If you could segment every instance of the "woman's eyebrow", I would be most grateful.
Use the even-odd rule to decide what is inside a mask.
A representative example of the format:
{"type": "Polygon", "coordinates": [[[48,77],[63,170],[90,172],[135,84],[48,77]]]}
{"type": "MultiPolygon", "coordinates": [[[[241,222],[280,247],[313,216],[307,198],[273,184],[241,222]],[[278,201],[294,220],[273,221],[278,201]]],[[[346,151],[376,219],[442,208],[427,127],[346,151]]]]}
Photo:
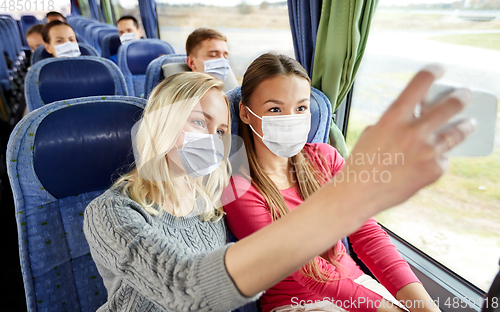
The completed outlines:
{"type": "Polygon", "coordinates": [[[263,104],[265,104],[269,102],[269,103],[273,103],[281,105],[285,105],[284,104],[282,101],[273,99],[268,99],[270,100],[266,100],[263,104]]]}
{"type": "MultiPolygon", "coordinates": [[[[204,111],[196,110],[191,111],[193,112],[202,113],[206,119],[210,120],[208,121],[213,121],[213,117],[205,112],[204,111]]],[[[228,128],[228,125],[226,124],[221,124],[221,126],[228,128]]]]}

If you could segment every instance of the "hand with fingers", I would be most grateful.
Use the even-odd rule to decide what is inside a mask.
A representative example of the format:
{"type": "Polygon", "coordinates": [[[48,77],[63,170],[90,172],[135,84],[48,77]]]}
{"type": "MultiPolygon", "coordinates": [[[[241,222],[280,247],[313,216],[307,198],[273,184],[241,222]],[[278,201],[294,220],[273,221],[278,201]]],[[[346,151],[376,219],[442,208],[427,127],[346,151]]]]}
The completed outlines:
{"type": "MultiPolygon", "coordinates": [[[[378,205],[374,208],[379,211],[398,204],[406,200],[421,188],[437,180],[447,168],[448,160],[442,155],[460,143],[475,130],[475,124],[473,120],[467,119],[443,128],[447,121],[461,110],[470,102],[472,94],[469,89],[459,89],[453,92],[428,109],[418,119],[414,115],[415,107],[420,104],[432,83],[443,75],[443,69],[438,65],[429,65],[418,73],[375,125],[369,127],[363,132],[350,157],[346,162],[345,175],[337,175],[338,179],[348,177],[348,173],[354,171],[359,175],[364,171],[372,173],[371,177],[364,185],[364,196],[369,196],[371,204],[378,205]],[[370,159],[375,161],[366,161],[370,159]]],[[[359,180],[347,182],[360,184],[359,180]]]]}

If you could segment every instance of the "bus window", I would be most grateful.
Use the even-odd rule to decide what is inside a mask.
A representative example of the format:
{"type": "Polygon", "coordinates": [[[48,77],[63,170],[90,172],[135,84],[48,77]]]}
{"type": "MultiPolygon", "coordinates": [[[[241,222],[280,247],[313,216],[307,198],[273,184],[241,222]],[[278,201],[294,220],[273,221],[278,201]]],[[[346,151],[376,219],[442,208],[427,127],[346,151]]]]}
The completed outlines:
{"type": "MultiPolygon", "coordinates": [[[[499,96],[500,79],[500,6],[497,1],[438,1],[421,1],[380,0],[370,33],[364,58],[356,79],[346,139],[350,150],[367,124],[373,124],[418,69],[430,62],[439,62],[448,69],[443,80],[490,90],[499,96]]],[[[375,218],[382,224],[439,262],[486,292],[497,272],[500,255],[500,115],[497,115],[496,143],[493,155],[481,158],[452,158],[447,173],[436,183],[422,190],[410,200],[396,208],[380,214],[375,218]]]]}
{"type": "Polygon", "coordinates": [[[286,2],[258,1],[188,1],[179,0],[177,1],[157,2],[158,21],[160,29],[160,37],[171,44],[177,53],[181,54],[185,53],[185,45],[188,35],[197,28],[202,27],[214,28],[227,37],[230,64],[240,85],[244,73],[249,64],[262,53],[272,51],[294,57],[293,42],[289,22],[286,2]],[[235,7],[234,3],[239,3],[235,7]]]}

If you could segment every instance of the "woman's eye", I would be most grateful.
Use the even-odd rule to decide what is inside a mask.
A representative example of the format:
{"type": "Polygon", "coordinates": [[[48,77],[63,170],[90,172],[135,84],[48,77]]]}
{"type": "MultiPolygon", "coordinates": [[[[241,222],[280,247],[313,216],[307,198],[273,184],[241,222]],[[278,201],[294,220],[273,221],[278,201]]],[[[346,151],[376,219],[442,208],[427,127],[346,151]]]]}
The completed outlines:
{"type": "Polygon", "coordinates": [[[205,121],[203,120],[194,120],[193,123],[198,126],[204,128],[206,127],[205,121]]]}
{"type": "Polygon", "coordinates": [[[220,137],[221,136],[226,133],[225,132],[225,131],[221,129],[219,129],[218,131],[217,129],[217,133],[220,137]]]}
{"type": "Polygon", "coordinates": [[[308,110],[308,107],[306,106],[301,106],[297,108],[297,111],[303,112],[308,110]]]}
{"type": "Polygon", "coordinates": [[[274,113],[275,112],[280,112],[280,109],[278,107],[274,107],[270,109],[269,110],[269,111],[274,113]]]}

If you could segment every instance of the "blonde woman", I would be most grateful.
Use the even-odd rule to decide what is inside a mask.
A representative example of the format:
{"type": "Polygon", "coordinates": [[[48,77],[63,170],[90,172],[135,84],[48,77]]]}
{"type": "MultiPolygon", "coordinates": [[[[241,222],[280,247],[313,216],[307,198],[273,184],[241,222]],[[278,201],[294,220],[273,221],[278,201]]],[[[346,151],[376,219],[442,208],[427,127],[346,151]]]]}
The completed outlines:
{"type": "MultiPolygon", "coordinates": [[[[458,143],[473,130],[470,124],[454,127],[446,137],[432,142],[433,131],[465,105],[452,99],[439,104],[440,110],[427,113],[427,117],[416,122],[408,119],[414,108],[436,76],[427,71],[419,73],[395,104],[387,117],[390,121],[381,122],[365,133],[357,147],[360,152],[373,152],[380,148],[385,152],[405,152],[405,168],[387,166],[381,169],[390,171],[395,181],[383,185],[339,183],[335,186],[326,185],[305,201],[294,211],[266,228],[234,244],[226,244],[226,230],[221,219],[222,212],[218,198],[229,177],[229,166],[226,161],[229,144],[221,144],[221,136],[228,132],[230,123],[227,100],[222,90],[222,82],[204,73],[183,73],[170,77],[156,87],[147,103],[142,120],[133,130],[136,168],[119,179],[113,187],[90,203],[85,212],[84,230],[94,259],[108,291],[108,300],[98,311],[229,311],[258,298],[262,292],[295,271],[308,261],[330,247],[341,237],[361,226],[370,216],[405,200],[419,189],[437,179],[443,171],[442,153],[450,147],[445,139],[458,143]],[[362,196],[352,196],[361,190],[362,196]],[[379,145],[372,145],[376,137],[379,145]],[[406,138],[411,144],[401,143],[406,138]]],[[[350,168],[356,171],[364,168],[350,168]]]]}

